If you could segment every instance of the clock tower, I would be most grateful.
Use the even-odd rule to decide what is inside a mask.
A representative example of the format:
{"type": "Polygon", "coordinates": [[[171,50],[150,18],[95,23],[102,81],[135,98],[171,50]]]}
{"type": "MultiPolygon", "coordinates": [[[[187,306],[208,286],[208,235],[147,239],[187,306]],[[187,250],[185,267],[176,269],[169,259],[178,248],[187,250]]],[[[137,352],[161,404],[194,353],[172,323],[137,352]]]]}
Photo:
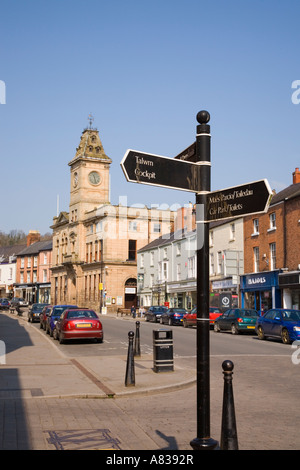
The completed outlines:
{"type": "Polygon", "coordinates": [[[110,202],[110,192],[109,169],[112,161],[105,153],[100,139],[98,130],[91,127],[91,118],[90,120],[90,126],[83,131],[80,142],[73,159],[69,162],[71,179],[70,196],[70,220],[75,221],[79,221],[83,219],[86,213],[94,209],[100,205],[110,202]]]}

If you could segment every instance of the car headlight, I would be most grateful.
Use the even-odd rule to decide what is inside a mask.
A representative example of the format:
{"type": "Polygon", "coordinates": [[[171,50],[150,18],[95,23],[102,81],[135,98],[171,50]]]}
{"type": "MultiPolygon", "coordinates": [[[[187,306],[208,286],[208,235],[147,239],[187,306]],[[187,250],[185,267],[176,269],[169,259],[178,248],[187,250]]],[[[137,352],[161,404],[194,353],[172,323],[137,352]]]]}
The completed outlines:
{"type": "Polygon", "coordinates": [[[300,332],[300,326],[295,326],[293,327],[294,331],[300,332]]]}

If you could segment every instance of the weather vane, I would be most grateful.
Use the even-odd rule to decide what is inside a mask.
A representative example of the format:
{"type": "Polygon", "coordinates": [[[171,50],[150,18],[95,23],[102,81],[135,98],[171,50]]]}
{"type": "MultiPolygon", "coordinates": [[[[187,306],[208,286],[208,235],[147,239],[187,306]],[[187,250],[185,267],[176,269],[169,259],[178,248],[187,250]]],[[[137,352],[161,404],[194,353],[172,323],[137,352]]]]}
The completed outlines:
{"type": "Polygon", "coordinates": [[[88,117],[89,123],[89,129],[92,129],[92,124],[94,120],[94,118],[92,114],[90,113],[88,117]]]}

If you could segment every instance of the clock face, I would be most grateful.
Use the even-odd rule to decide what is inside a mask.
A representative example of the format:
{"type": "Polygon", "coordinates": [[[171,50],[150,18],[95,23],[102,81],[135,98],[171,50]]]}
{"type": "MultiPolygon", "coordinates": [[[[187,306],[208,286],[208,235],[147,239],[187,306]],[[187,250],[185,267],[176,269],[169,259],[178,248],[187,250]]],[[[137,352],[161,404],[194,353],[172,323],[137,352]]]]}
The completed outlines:
{"type": "Polygon", "coordinates": [[[90,183],[94,185],[96,185],[100,183],[100,174],[98,172],[94,171],[93,171],[89,173],[88,178],[90,183]]]}

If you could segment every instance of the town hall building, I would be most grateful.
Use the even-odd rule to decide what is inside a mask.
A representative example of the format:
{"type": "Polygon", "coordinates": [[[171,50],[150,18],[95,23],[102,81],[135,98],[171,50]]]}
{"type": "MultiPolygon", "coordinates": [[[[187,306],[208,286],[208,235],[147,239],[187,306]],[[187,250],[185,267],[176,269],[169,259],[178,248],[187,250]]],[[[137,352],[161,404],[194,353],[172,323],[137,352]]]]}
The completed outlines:
{"type": "Polygon", "coordinates": [[[69,163],[70,171],[70,194],[69,211],[61,213],[53,219],[53,249],[51,287],[51,299],[54,304],[70,304],[92,308],[103,313],[137,305],[137,251],[156,238],[169,233],[172,229],[175,213],[168,209],[151,208],[141,205],[137,207],[128,207],[120,202],[117,206],[110,203],[110,167],[112,160],[106,155],[97,129],[91,127],[91,122],[89,127],[84,130],[74,157],[69,163]]]}

